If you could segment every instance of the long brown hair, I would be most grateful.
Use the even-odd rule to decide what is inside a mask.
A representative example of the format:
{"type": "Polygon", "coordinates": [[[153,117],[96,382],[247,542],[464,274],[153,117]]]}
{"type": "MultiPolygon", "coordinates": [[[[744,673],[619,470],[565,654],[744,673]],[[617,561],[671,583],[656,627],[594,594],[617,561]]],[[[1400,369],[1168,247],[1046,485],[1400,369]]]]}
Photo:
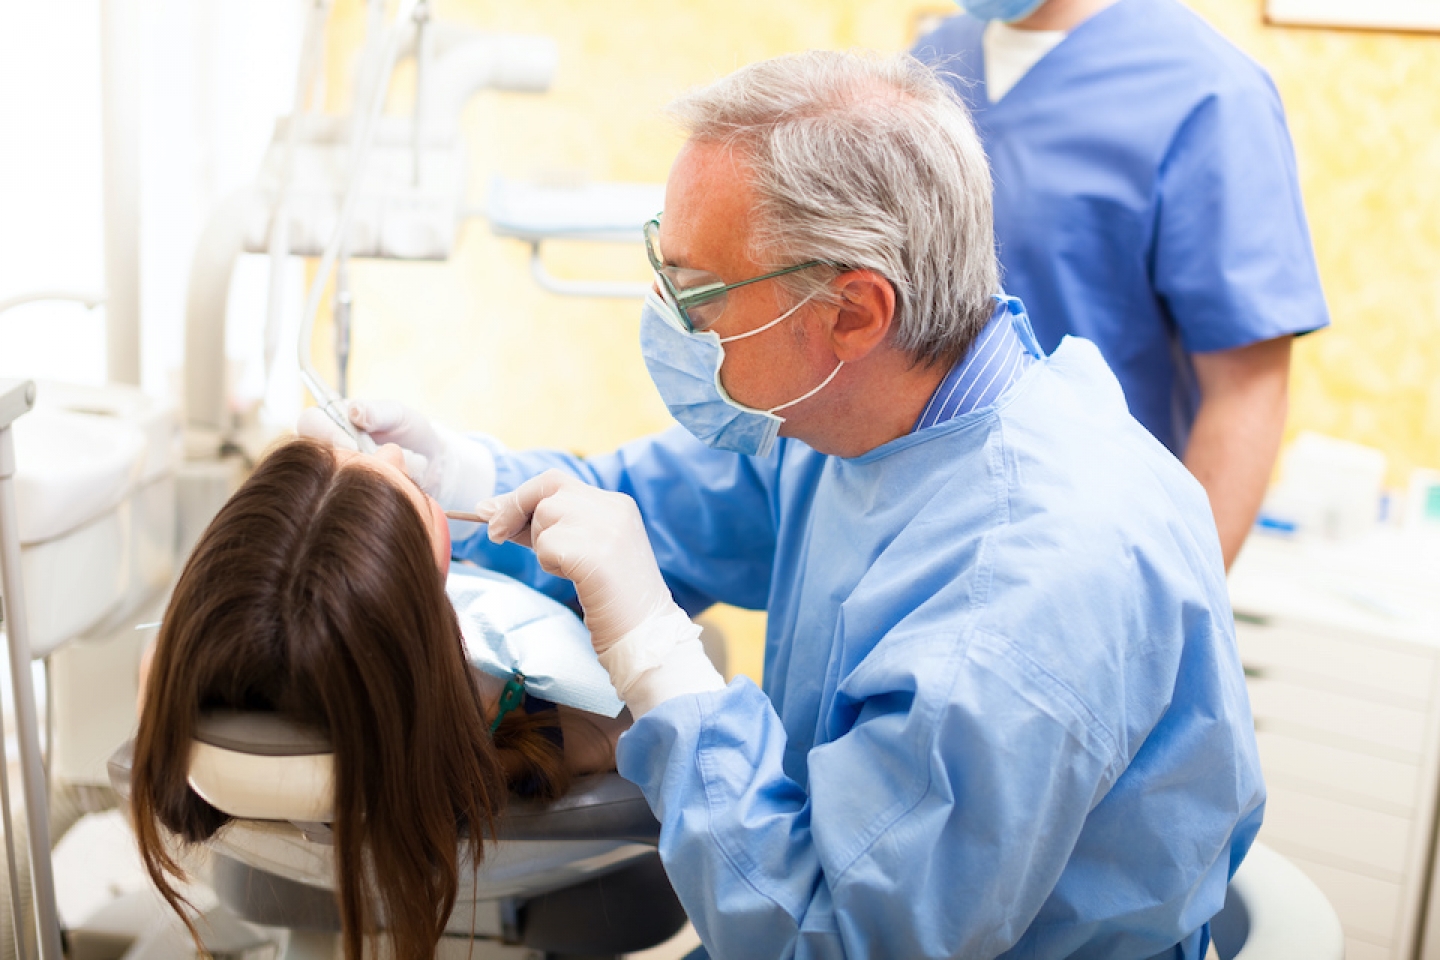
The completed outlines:
{"type": "Polygon", "coordinates": [[[140,851],[150,877],[183,920],[186,905],[171,882],[185,878],[164,830],[185,843],[203,842],[230,819],[191,790],[186,779],[192,740],[201,710],[223,707],[268,710],[327,733],[334,751],[334,850],[345,957],[360,960],[363,937],[378,932],[381,917],[399,960],[431,957],[457,896],[461,831],[470,828],[476,867],[506,796],[506,773],[541,797],[559,796],[568,786],[562,755],[530,717],[507,718],[492,739],[422,518],[409,496],[376,470],[338,462],[329,447],[297,439],[274,450],[221,510],[201,538],[182,571],[160,628],[135,746],[131,804],[140,851]]]}

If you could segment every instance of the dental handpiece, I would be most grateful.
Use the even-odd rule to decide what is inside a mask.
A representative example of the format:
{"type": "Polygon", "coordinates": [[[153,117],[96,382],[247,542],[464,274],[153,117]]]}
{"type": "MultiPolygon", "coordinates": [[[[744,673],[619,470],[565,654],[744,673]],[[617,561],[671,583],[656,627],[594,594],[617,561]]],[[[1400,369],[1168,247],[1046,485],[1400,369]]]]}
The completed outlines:
{"type": "Polygon", "coordinates": [[[378,446],[368,433],[361,430],[348,421],[348,417],[342,415],[336,416],[327,405],[326,412],[331,415],[331,419],[355,441],[357,449],[363,454],[373,454],[378,450],[378,446]]]}
{"type": "Polygon", "coordinates": [[[310,387],[312,394],[316,395],[322,410],[340,430],[353,439],[359,452],[367,454],[374,454],[379,447],[369,434],[357,428],[350,420],[342,398],[332,394],[324,399],[320,399],[322,391],[329,392],[325,387],[317,383],[312,383],[310,387]]]}

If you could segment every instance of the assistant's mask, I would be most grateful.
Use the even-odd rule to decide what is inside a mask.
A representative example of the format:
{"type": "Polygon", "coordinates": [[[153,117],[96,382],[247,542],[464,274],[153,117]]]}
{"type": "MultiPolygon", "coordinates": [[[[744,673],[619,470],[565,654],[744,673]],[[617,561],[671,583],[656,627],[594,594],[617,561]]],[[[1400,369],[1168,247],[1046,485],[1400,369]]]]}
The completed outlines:
{"type": "Polygon", "coordinates": [[[821,383],[798,398],[764,411],[740,404],[727,394],[720,382],[720,369],[724,359],[723,344],[756,335],[789,318],[810,299],[803,300],[774,320],[748,332],[722,339],[712,330],[696,333],[687,330],[677,313],[653,290],[646,298],[642,310],[640,337],[643,359],[660,394],[674,418],[709,447],[763,457],[773,448],[780,426],[785,420],[776,413],[814,396],[834,379],[843,365],[841,361],[821,383]]]}
{"type": "Polygon", "coordinates": [[[998,20],[1007,23],[1012,23],[1024,19],[1037,10],[1046,0],[957,0],[958,4],[971,16],[982,21],[998,20]]]}

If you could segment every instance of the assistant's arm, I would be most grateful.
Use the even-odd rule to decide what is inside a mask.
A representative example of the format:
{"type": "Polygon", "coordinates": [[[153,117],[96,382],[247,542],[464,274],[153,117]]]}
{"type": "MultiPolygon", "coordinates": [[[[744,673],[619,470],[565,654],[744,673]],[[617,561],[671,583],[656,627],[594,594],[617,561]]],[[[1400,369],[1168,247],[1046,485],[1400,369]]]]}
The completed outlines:
{"type": "Polygon", "coordinates": [[[1279,98],[1269,80],[1256,69],[1254,76],[1237,74],[1196,105],[1177,132],[1160,171],[1157,232],[1153,258],[1154,284],[1176,325],[1183,348],[1192,359],[1200,397],[1183,460],[1209,493],[1227,567],[1237,554],[1258,509],[1285,423],[1291,339],[1328,325],[1328,316],[1306,221],[1294,155],[1279,98]]]}
{"type": "Polygon", "coordinates": [[[1258,512],[1280,444],[1288,410],[1288,383],[1292,337],[1284,336],[1232,349],[1192,356],[1202,397],[1183,461],[1207,491],[1218,529],[1227,570],[1242,546],[1258,512]]]}

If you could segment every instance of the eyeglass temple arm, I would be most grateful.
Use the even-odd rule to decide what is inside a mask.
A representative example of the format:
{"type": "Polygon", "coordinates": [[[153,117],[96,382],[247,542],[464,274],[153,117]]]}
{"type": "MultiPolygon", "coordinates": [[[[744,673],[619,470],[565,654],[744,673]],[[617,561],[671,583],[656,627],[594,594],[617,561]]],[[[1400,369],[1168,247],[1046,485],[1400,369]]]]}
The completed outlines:
{"type": "Polygon", "coordinates": [[[729,290],[789,274],[817,266],[835,266],[829,262],[820,260],[813,260],[733,283],[703,287],[697,290],[676,292],[676,298],[680,305],[685,307],[702,304],[722,295],[729,290]]]}

